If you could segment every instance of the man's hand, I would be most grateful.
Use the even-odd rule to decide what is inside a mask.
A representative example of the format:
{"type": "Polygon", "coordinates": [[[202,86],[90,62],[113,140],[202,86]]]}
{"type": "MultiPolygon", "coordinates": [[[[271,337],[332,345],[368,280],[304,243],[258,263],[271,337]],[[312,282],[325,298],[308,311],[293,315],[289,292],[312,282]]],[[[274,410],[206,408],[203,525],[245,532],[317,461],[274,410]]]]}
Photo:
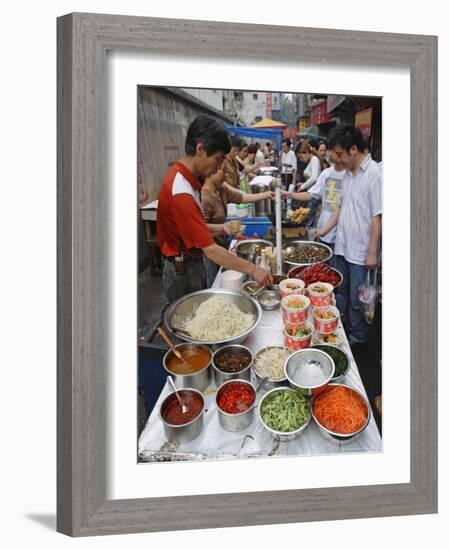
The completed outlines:
{"type": "Polygon", "coordinates": [[[267,191],[262,194],[264,199],[269,199],[274,200],[275,198],[275,193],[272,191],[267,191]]]}
{"type": "Polygon", "coordinates": [[[223,234],[229,236],[233,236],[232,230],[231,229],[230,222],[226,222],[222,224],[223,230],[223,234]]]}
{"type": "Polygon", "coordinates": [[[254,280],[260,285],[264,286],[268,286],[272,284],[273,282],[273,278],[271,274],[267,271],[266,270],[256,266],[251,275],[254,280]]]}
{"type": "Polygon", "coordinates": [[[282,190],[281,193],[281,198],[284,199],[291,199],[292,197],[292,193],[284,190],[282,190]]]}
{"type": "Polygon", "coordinates": [[[377,265],[378,261],[377,256],[376,254],[371,254],[369,253],[366,258],[365,263],[365,265],[367,269],[374,269],[377,265]]]}
{"type": "Polygon", "coordinates": [[[314,239],[318,238],[324,235],[325,234],[320,227],[319,229],[315,229],[314,234],[314,239]]]}

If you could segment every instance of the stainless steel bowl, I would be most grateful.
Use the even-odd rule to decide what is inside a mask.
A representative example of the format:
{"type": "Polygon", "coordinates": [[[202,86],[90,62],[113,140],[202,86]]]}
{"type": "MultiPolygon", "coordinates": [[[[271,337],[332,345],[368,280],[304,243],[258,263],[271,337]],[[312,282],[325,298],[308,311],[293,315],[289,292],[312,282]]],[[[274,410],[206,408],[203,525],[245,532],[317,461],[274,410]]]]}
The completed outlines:
{"type": "Polygon", "coordinates": [[[305,267],[316,263],[320,263],[328,261],[333,255],[332,249],[328,246],[322,243],[314,242],[313,243],[306,241],[292,241],[288,246],[283,249],[283,263],[284,267],[283,269],[286,273],[293,267],[299,267],[297,266],[305,267]],[[308,248],[312,246],[315,246],[324,250],[328,253],[322,260],[318,261],[305,262],[303,263],[290,261],[285,259],[287,255],[297,249],[304,248],[308,248]]]}
{"type": "Polygon", "coordinates": [[[273,275],[273,284],[268,288],[271,290],[275,290],[279,291],[280,289],[280,285],[279,287],[280,282],[287,279],[287,276],[282,274],[283,275],[275,274],[277,275],[273,275]]]}
{"type": "Polygon", "coordinates": [[[235,432],[241,431],[247,428],[254,420],[254,411],[256,404],[256,390],[252,384],[248,381],[243,379],[236,379],[232,380],[225,381],[217,390],[216,397],[216,409],[217,407],[219,421],[222,427],[228,431],[235,432]],[[254,392],[254,402],[248,409],[240,413],[232,414],[226,412],[221,409],[218,404],[219,398],[224,388],[234,383],[240,383],[244,384],[254,392]]]}
{"type": "Polygon", "coordinates": [[[264,287],[259,285],[256,281],[252,280],[248,280],[247,282],[243,283],[242,288],[242,292],[252,297],[256,298],[257,296],[264,287]],[[252,291],[249,289],[253,286],[258,288],[258,290],[252,291]]]}
{"type": "Polygon", "coordinates": [[[266,430],[281,441],[287,442],[295,439],[301,435],[310,423],[311,419],[311,414],[309,411],[309,416],[307,421],[299,428],[292,432],[280,432],[273,429],[265,423],[262,417],[261,410],[262,405],[265,400],[271,395],[277,392],[281,391],[294,392],[292,388],[285,387],[283,388],[275,388],[269,391],[264,395],[259,404],[258,409],[259,418],[262,424],[266,430]]]}
{"type": "MultiPolygon", "coordinates": [[[[272,379],[268,378],[264,384],[264,388],[268,390],[285,386],[288,386],[288,381],[284,374],[283,378],[277,379],[272,379]]],[[[291,352],[285,346],[279,345],[274,345],[272,346],[267,346],[259,350],[254,356],[254,360],[259,354],[270,349],[281,349],[285,350],[289,353],[291,352]]],[[[257,372],[255,368],[254,361],[253,362],[252,369],[256,379],[258,385],[260,384],[264,378],[264,377],[257,372]]]]}
{"type": "Polygon", "coordinates": [[[215,351],[212,357],[212,366],[217,387],[229,380],[236,379],[242,379],[250,381],[251,377],[251,367],[253,360],[253,355],[250,350],[246,347],[241,345],[233,344],[219,348],[215,351]],[[246,367],[240,371],[233,373],[229,373],[225,372],[218,368],[216,361],[219,356],[226,351],[231,351],[233,350],[243,350],[248,352],[250,359],[247,367],[246,367]]]}
{"type": "Polygon", "coordinates": [[[342,355],[346,358],[347,366],[345,372],[337,376],[335,371],[334,374],[330,381],[332,383],[342,382],[345,377],[348,373],[350,369],[350,359],[348,355],[345,351],[341,349],[336,346],[329,344],[316,344],[310,347],[312,348],[316,348],[320,349],[326,353],[328,348],[329,348],[342,355]]]}
{"type": "Polygon", "coordinates": [[[328,383],[331,379],[334,373],[335,367],[334,362],[330,356],[323,351],[311,348],[305,348],[292,353],[285,363],[284,368],[286,377],[292,387],[310,390],[320,387],[328,383]],[[299,383],[295,378],[295,372],[304,361],[306,363],[315,362],[319,363],[323,374],[323,381],[319,383],[307,385],[305,382],[299,383]]]}
{"type": "Polygon", "coordinates": [[[182,400],[183,395],[187,392],[194,392],[201,400],[203,405],[200,414],[188,423],[178,425],[170,424],[165,420],[164,415],[168,405],[174,400],[178,400],[174,392],[168,395],[161,404],[159,411],[159,416],[163,424],[166,436],[169,441],[180,444],[187,443],[195,439],[202,431],[204,424],[204,411],[205,405],[203,395],[198,391],[192,388],[178,390],[182,400]]]}
{"type": "Polygon", "coordinates": [[[311,414],[318,427],[320,432],[327,441],[337,445],[343,445],[353,442],[366,428],[370,421],[371,415],[371,411],[368,400],[366,398],[360,391],[355,388],[348,385],[331,383],[333,384],[328,384],[328,388],[342,386],[348,388],[358,394],[363,400],[367,409],[367,418],[365,423],[358,431],[348,434],[339,434],[329,430],[321,424],[316,418],[313,411],[314,402],[320,396],[313,397],[311,404],[311,414]]]}
{"type": "Polygon", "coordinates": [[[173,350],[169,350],[163,357],[163,365],[165,369],[173,378],[177,387],[184,388],[192,388],[202,392],[209,386],[211,374],[210,366],[212,361],[212,351],[207,346],[198,344],[188,343],[175,345],[175,349],[181,352],[198,348],[205,350],[209,355],[209,363],[201,370],[191,374],[179,374],[175,373],[169,369],[168,364],[169,360],[174,356],[173,350]]]}
{"type": "MultiPolygon", "coordinates": [[[[288,278],[294,278],[301,279],[301,274],[304,268],[308,266],[296,266],[291,268],[288,272],[288,278]]],[[[340,280],[338,284],[334,286],[334,291],[340,287],[343,281],[343,276],[340,271],[339,271],[333,267],[330,266],[333,271],[339,276],[340,280]]]]}
{"type": "Polygon", "coordinates": [[[279,291],[271,290],[263,290],[257,294],[257,299],[263,310],[273,310],[279,307],[281,300],[279,291]]]}
{"type": "Polygon", "coordinates": [[[273,246],[271,242],[263,239],[248,239],[237,243],[234,249],[237,255],[241,258],[250,261],[254,263],[255,255],[255,250],[257,246],[261,246],[262,248],[269,247],[273,246]]]}
{"type": "Polygon", "coordinates": [[[195,292],[182,297],[170,305],[166,311],[164,317],[164,321],[167,328],[172,334],[185,341],[215,346],[220,344],[241,343],[251,334],[259,323],[262,315],[262,311],[258,302],[251,297],[239,292],[231,290],[212,288],[195,292]],[[190,336],[176,331],[176,328],[183,329],[185,321],[191,317],[196,307],[206,300],[217,295],[226,297],[231,301],[244,313],[250,313],[254,315],[254,321],[251,327],[241,334],[233,337],[220,340],[209,341],[205,340],[196,340],[190,336]]]}

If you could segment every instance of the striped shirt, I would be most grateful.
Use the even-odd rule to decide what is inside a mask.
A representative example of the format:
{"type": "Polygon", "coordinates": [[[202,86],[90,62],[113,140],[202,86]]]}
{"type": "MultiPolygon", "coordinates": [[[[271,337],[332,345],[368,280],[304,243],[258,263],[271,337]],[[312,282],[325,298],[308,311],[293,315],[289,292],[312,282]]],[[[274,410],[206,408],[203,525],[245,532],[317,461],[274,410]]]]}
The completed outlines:
{"type": "Polygon", "coordinates": [[[346,171],[343,180],[343,189],[341,199],[341,210],[338,223],[334,254],[343,256],[348,262],[364,266],[368,251],[373,217],[382,213],[382,185],[381,174],[378,164],[368,155],[354,176],[351,171],[346,171]]]}

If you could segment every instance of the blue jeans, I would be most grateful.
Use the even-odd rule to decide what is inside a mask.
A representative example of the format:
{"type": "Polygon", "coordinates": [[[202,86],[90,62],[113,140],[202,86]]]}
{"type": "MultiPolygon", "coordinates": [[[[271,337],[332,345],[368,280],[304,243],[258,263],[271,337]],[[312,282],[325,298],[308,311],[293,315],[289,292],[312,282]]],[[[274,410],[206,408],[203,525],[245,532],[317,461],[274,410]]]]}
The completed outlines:
{"type": "Polygon", "coordinates": [[[345,260],[344,256],[338,255],[335,258],[335,268],[341,272],[343,276],[343,283],[339,288],[336,297],[337,306],[340,312],[342,321],[346,321],[347,313],[349,313],[349,333],[348,338],[350,344],[357,343],[366,343],[368,336],[368,330],[369,326],[360,310],[358,294],[358,287],[365,282],[367,272],[365,266],[351,263],[345,260]]]}

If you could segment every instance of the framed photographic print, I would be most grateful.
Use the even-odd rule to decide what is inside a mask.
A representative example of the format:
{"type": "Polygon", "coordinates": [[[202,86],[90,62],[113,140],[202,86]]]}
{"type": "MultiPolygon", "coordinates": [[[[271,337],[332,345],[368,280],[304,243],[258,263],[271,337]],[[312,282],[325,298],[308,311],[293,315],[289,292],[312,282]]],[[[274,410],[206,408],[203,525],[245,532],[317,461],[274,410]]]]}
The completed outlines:
{"type": "MultiPolygon", "coordinates": [[[[436,512],[437,497],[436,304],[437,235],[436,230],[437,172],[436,37],[84,14],[69,14],[58,20],[58,531],[74,536],[251,525],[436,512]],[[372,170],[384,195],[380,206],[371,191],[358,197],[359,204],[368,194],[372,217],[382,214],[382,316],[377,308],[370,330],[375,342],[365,352],[357,346],[357,331],[349,318],[328,330],[325,324],[339,318],[341,285],[352,278],[348,266],[331,264],[333,242],[317,232],[339,206],[343,217],[346,197],[339,203],[338,171],[349,173],[354,159],[364,160],[360,172],[372,170]],[[244,293],[242,272],[262,281],[264,269],[307,286],[307,294],[284,295],[276,310],[268,302],[289,291],[282,283],[265,298],[244,293]],[[355,427],[329,425],[322,404],[335,389],[349,392],[355,427]],[[173,226],[181,226],[184,212],[187,225],[210,223],[208,234],[182,249],[169,248],[173,226]],[[189,257],[198,246],[228,270],[214,268],[202,290],[190,287],[197,268],[206,271],[203,257],[189,257]],[[155,330],[161,324],[181,352],[181,365],[155,330]],[[189,400],[190,419],[166,381],[170,373],[182,399],[189,400]],[[238,249],[231,262],[227,252],[216,252],[217,240],[229,238],[225,245],[238,249]],[[204,123],[218,140],[224,131],[226,144],[213,150],[204,123]],[[338,133],[347,127],[360,142],[348,146],[338,133]],[[308,263],[323,269],[333,280],[315,279],[308,263]],[[161,229],[161,220],[171,208],[180,208],[174,220],[161,229]],[[351,370],[329,387],[346,359],[351,370]],[[181,294],[170,295],[173,281],[184,277],[181,294]],[[273,248],[281,242],[285,249],[279,265],[273,248]],[[373,398],[382,392],[383,420],[373,398]],[[282,364],[282,373],[273,374],[273,360],[282,364]],[[170,187],[169,200],[164,207],[163,186],[170,187]],[[222,204],[222,186],[226,184],[228,204],[222,204]],[[401,142],[401,160],[391,154],[401,142]],[[285,357],[267,360],[261,351],[285,357]],[[254,263],[237,263],[250,254],[254,263]],[[307,305],[309,317],[298,319],[307,305]],[[207,301],[218,298],[209,311],[207,301]],[[277,402],[289,400],[287,410],[277,402]],[[193,351],[199,366],[191,365],[193,351]]],[[[369,278],[358,284],[362,289],[375,283],[369,278]]]]}

